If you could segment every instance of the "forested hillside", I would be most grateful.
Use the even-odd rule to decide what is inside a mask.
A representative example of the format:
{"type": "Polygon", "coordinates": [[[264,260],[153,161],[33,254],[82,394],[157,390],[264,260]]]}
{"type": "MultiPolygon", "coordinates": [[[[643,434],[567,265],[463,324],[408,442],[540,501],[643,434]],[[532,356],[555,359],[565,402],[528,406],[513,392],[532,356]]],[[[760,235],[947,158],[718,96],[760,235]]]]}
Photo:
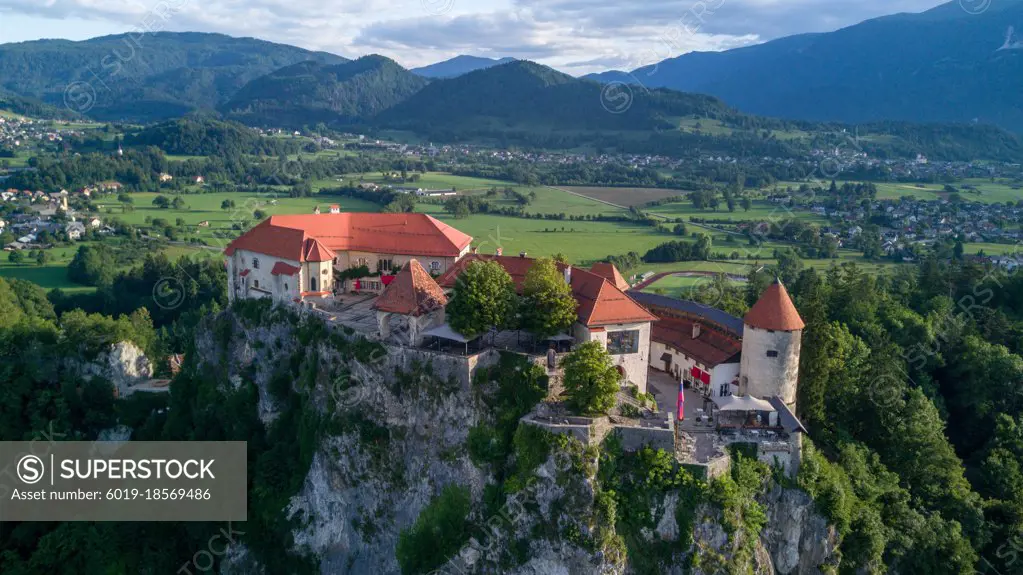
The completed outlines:
{"type": "Polygon", "coordinates": [[[46,40],[0,45],[0,87],[16,94],[37,99],[57,107],[67,106],[99,119],[150,121],[181,116],[197,108],[211,109],[224,102],[248,81],[285,66],[308,60],[337,64],[346,60],[337,56],[249,38],[236,38],[215,34],[157,32],[146,34],[140,40],[129,34],[100,37],[84,41],[46,40]]]}

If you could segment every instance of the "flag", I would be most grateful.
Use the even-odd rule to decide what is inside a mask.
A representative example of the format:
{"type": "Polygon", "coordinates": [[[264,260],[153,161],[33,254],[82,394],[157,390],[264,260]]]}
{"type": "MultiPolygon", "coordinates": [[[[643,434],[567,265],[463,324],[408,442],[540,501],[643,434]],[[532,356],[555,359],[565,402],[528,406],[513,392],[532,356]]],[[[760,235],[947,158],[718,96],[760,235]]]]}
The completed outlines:
{"type": "Polygon", "coordinates": [[[684,394],[684,387],[682,382],[680,380],[679,385],[679,391],[677,405],[677,421],[684,421],[684,405],[685,401],[684,394]]]}

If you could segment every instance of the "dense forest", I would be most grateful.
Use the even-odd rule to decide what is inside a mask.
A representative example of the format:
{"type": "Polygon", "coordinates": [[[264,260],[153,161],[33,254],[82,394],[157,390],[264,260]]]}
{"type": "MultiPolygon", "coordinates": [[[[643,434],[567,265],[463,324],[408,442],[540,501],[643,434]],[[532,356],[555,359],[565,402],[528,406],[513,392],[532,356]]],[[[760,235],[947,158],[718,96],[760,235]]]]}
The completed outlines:
{"type": "MultiPolygon", "coordinates": [[[[946,264],[932,259],[876,277],[849,263],[820,273],[791,260],[780,268],[752,272],[747,287],[730,287],[723,278],[696,294],[706,302],[741,316],[775,273],[785,280],[805,322],[800,370],[799,410],[813,440],[799,482],[842,536],[840,573],[898,571],[904,573],[973,573],[986,560],[1002,570],[1008,557],[1006,547],[1023,528],[1023,406],[1016,388],[1023,383],[1023,274],[1009,275],[963,263],[946,264]]],[[[268,465],[273,459],[299,475],[272,489],[287,489],[300,476],[306,452],[287,455],[273,445],[284,438],[254,422],[254,405],[242,396],[227,399],[219,416],[193,395],[208,384],[186,370],[173,387],[171,418],[157,417],[143,398],[116,402],[103,381],[70,381],[60,364],[44,363],[48,357],[89,357],[119,338],[131,338],[156,357],[190,348],[197,324],[223,304],[224,274],[219,266],[150,258],[144,264],[104,281],[97,295],[70,297],[56,292],[46,294],[30,283],[0,280],[0,376],[5,382],[0,431],[5,439],[25,439],[49,425],[67,437],[88,439],[118,421],[136,429],[136,438],[249,438],[254,457],[268,465]],[[173,277],[185,295],[180,306],[168,311],[150,302],[156,282],[173,277]]],[[[0,531],[0,567],[6,573],[151,573],[144,564],[162,565],[186,556],[207,525],[146,525],[141,528],[102,524],[5,524],[0,531]]],[[[280,516],[284,499],[259,499],[259,526],[240,525],[239,530],[277,539],[271,548],[281,549],[287,529],[280,516]]],[[[261,482],[271,480],[258,472],[253,478],[253,498],[262,497],[261,482]]]]}

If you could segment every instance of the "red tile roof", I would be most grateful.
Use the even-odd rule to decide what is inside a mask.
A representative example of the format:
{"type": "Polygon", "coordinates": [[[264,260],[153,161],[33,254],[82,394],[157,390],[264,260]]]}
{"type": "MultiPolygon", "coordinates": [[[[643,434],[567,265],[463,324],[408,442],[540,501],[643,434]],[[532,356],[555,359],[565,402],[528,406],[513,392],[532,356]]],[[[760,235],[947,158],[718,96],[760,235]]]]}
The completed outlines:
{"type": "Polygon", "coordinates": [[[332,261],[336,254],[331,250],[325,246],[318,240],[314,238],[309,238],[305,240],[305,247],[303,253],[303,261],[310,262],[317,262],[332,261]]]}
{"type": "Polygon", "coordinates": [[[629,284],[620,273],[614,264],[605,262],[599,262],[592,265],[590,271],[607,279],[620,290],[625,291],[630,288],[629,284]]]}
{"type": "Polygon", "coordinates": [[[230,243],[224,254],[229,256],[241,249],[296,261],[321,261],[305,259],[309,257],[324,257],[328,252],[347,251],[363,251],[373,253],[432,257],[457,257],[471,242],[471,237],[426,214],[380,213],[339,213],[272,216],[230,243]],[[321,245],[310,251],[307,240],[314,240],[321,245]]]}
{"type": "Polygon", "coordinates": [[[292,266],[283,262],[276,262],[270,273],[273,275],[282,275],[293,276],[300,272],[300,268],[298,267],[292,266]]]}
{"type": "Polygon", "coordinates": [[[755,328],[779,331],[789,331],[802,330],[805,326],[781,281],[777,279],[772,285],[768,287],[744,318],[744,323],[755,328]]]}
{"type": "Polygon", "coordinates": [[[382,311],[406,315],[419,316],[447,305],[447,298],[444,294],[442,289],[416,259],[411,259],[407,265],[400,271],[374,303],[373,308],[382,311]]]}
{"type": "Polygon", "coordinates": [[[705,324],[701,324],[701,331],[697,338],[693,338],[693,325],[698,322],[688,319],[668,317],[663,317],[653,325],[651,339],[680,351],[707,367],[710,368],[726,362],[734,357],[737,362],[741,347],[741,340],[733,335],[712,328],[705,324]]]}
{"type": "MultiPolygon", "coordinates": [[[[627,323],[655,322],[657,318],[605,278],[588,270],[573,267],[571,273],[571,286],[573,294],[579,305],[577,312],[580,322],[589,327],[627,323]]],[[[476,261],[494,261],[500,264],[511,276],[517,290],[521,291],[525,276],[535,259],[525,257],[477,255],[473,254],[463,258],[438,279],[438,283],[445,288],[453,288],[457,278],[469,263],[476,261]]],[[[568,266],[558,263],[557,268],[563,272],[568,266]]]]}

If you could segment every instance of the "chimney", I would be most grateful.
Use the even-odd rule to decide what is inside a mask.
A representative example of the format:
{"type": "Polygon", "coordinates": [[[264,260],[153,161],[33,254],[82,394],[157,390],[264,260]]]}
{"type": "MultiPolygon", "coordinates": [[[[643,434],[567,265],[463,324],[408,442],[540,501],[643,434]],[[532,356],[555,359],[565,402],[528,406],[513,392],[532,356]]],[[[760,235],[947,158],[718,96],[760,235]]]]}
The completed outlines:
{"type": "Polygon", "coordinates": [[[701,332],[701,326],[698,322],[693,324],[692,333],[692,339],[696,339],[700,336],[701,332]]]}
{"type": "Polygon", "coordinates": [[[570,285],[571,285],[572,271],[572,267],[571,265],[567,265],[564,270],[564,278],[566,283],[570,285]]]}
{"type": "Polygon", "coordinates": [[[519,254],[520,259],[521,258],[526,258],[527,254],[527,252],[523,251],[519,254]]]}

